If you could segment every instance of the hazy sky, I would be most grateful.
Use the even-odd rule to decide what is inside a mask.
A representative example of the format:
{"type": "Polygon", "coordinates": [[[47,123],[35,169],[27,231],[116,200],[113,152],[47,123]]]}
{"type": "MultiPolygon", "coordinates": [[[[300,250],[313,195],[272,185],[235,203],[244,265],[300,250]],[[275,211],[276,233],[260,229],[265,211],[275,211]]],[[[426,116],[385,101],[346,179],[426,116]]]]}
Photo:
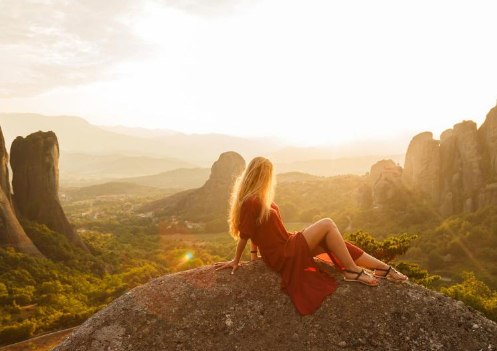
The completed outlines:
{"type": "Polygon", "coordinates": [[[497,98],[497,58],[495,17],[497,6],[494,1],[421,1],[245,0],[73,0],[0,0],[0,111],[77,115],[97,124],[165,128],[188,132],[214,132],[246,136],[276,136],[303,144],[331,144],[365,138],[387,138],[432,130],[437,138],[441,131],[464,119],[472,119],[480,125],[497,98]]]}

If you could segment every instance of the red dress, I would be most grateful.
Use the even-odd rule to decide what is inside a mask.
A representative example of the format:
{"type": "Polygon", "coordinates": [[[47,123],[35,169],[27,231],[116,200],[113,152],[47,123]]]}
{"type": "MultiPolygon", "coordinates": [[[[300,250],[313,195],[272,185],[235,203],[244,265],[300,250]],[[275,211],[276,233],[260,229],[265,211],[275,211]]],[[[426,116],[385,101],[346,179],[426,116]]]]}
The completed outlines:
{"type": "MultiPolygon", "coordinates": [[[[337,281],[328,274],[319,270],[316,265],[302,232],[289,233],[284,226],[277,206],[273,201],[269,219],[261,224],[256,223],[261,207],[261,201],[255,197],[250,197],[244,201],[241,208],[239,229],[241,239],[250,239],[257,246],[266,265],[281,275],[281,288],[290,298],[297,310],[302,315],[312,314],[321,304],[325,297],[334,292],[337,287],[337,281]]],[[[364,251],[351,243],[345,242],[353,259],[357,259],[364,251]]],[[[329,253],[331,259],[340,267],[340,263],[333,254],[329,253]]]]}

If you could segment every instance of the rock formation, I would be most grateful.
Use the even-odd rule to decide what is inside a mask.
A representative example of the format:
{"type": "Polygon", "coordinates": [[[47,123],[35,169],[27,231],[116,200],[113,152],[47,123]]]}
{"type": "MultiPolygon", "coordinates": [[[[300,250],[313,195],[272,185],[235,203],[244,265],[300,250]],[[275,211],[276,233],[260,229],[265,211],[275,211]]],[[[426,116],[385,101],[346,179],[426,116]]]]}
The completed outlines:
{"type": "Polygon", "coordinates": [[[364,183],[360,185],[361,186],[357,189],[356,196],[356,202],[359,208],[363,209],[367,209],[371,207],[373,204],[373,195],[371,186],[368,184],[364,183]]]}
{"type": "Polygon", "coordinates": [[[482,151],[483,157],[484,167],[487,172],[489,176],[487,180],[490,183],[497,182],[497,106],[489,111],[484,122],[480,127],[478,131],[478,137],[482,151]]]}
{"type": "Polygon", "coordinates": [[[413,188],[428,196],[434,203],[438,203],[439,199],[440,165],[440,154],[439,141],[433,139],[433,134],[430,132],[424,132],[415,136],[410,143],[406,155],[403,174],[402,178],[404,182],[409,188],[413,188]]]}
{"type": "Polygon", "coordinates": [[[440,137],[440,141],[433,139],[432,133],[428,132],[421,133],[413,138],[406,154],[403,176],[403,180],[407,187],[418,192],[425,194],[438,209],[440,214],[445,217],[456,213],[473,211],[487,205],[497,205],[497,107],[493,107],[487,115],[486,119],[479,129],[474,121],[464,121],[455,125],[452,129],[445,130],[440,137]]]}
{"type": "Polygon", "coordinates": [[[85,245],[69,223],[61,206],[58,195],[59,185],[59,172],[58,168],[59,152],[59,147],[56,135],[52,132],[39,132],[28,135],[26,138],[18,137],[13,141],[11,148],[11,165],[13,173],[13,195],[15,207],[19,217],[45,225],[55,231],[65,235],[72,244],[86,250],[85,245]]]}
{"type": "Polygon", "coordinates": [[[369,178],[372,189],[373,206],[384,206],[393,203],[398,203],[398,199],[403,191],[404,191],[402,181],[402,167],[396,165],[394,161],[390,160],[380,160],[371,167],[369,178]]]}
{"type": "Polygon", "coordinates": [[[227,213],[229,196],[235,179],[242,172],[245,167],[245,162],[241,155],[235,152],[226,152],[221,154],[219,158],[212,166],[210,177],[201,188],[188,190],[151,203],[143,206],[142,211],[154,211],[162,215],[170,215],[179,216],[192,221],[207,221],[220,218],[225,218],[227,213]]]}
{"type": "Polygon", "coordinates": [[[5,142],[3,134],[1,127],[0,128],[0,188],[4,193],[7,199],[11,202],[11,192],[9,175],[8,162],[8,154],[5,146],[5,142]]]}
{"type": "Polygon", "coordinates": [[[472,211],[477,208],[479,191],[483,184],[483,176],[481,168],[481,152],[478,144],[476,123],[469,121],[464,121],[455,125],[454,128],[444,131],[441,136],[440,149],[440,160],[441,164],[440,179],[440,213],[445,216],[463,211],[472,211]]]}
{"type": "Polygon", "coordinates": [[[12,204],[8,166],[8,154],[5,147],[5,143],[1,127],[0,129],[0,247],[13,247],[21,252],[37,255],[41,255],[38,250],[26,234],[20,224],[15,214],[12,204]]]}
{"type": "MultiPolygon", "coordinates": [[[[396,284],[385,280],[376,288],[341,281],[336,291],[324,301],[321,307],[312,315],[301,317],[296,311],[288,296],[281,292],[279,275],[267,269],[262,261],[255,261],[244,265],[232,276],[228,270],[215,271],[213,265],[160,277],[123,295],[106,308],[89,319],[60,344],[54,351],[79,351],[122,350],[145,351],[172,350],[334,350],[338,349],[365,350],[494,350],[497,344],[497,324],[460,302],[412,283],[396,284]]],[[[333,268],[321,266],[333,275],[337,276],[333,268]]]]}

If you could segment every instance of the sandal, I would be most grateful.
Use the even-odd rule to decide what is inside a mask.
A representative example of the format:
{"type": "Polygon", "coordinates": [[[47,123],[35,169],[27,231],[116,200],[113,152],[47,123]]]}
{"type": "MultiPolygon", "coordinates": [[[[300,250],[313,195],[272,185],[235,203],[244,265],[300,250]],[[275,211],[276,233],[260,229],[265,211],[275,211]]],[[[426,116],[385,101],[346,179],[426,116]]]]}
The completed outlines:
{"type": "Polygon", "coordinates": [[[395,282],[403,282],[408,280],[408,277],[403,274],[395,269],[395,268],[389,265],[387,269],[377,268],[374,269],[374,273],[373,276],[377,278],[384,279],[395,282]],[[390,273],[391,273],[391,270],[399,275],[405,276],[405,279],[401,279],[392,277],[390,273]],[[386,273],[379,275],[375,272],[378,271],[382,271],[386,273]]]}
{"type": "Polygon", "coordinates": [[[344,276],[343,279],[346,281],[354,282],[358,282],[369,286],[378,286],[378,283],[372,283],[364,280],[360,280],[359,277],[363,274],[368,276],[373,277],[370,273],[367,273],[364,269],[360,269],[362,270],[358,272],[345,269],[344,271],[350,273],[354,273],[358,275],[354,278],[348,278],[344,276]]]}

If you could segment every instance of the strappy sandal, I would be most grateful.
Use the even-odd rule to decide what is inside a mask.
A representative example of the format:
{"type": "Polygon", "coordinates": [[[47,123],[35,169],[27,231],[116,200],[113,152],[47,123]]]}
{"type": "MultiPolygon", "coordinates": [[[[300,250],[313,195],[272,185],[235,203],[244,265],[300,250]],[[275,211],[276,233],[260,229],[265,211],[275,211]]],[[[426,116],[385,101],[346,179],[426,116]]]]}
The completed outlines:
{"type": "Polygon", "coordinates": [[[373,276],[377,278],[384,279],[386,279],[393,282],[403,282],[408,280],[408,277],[403,274],[395,269],[395,268],[389,265],[387,269],[377,268],[374,269],[374,273],[373,276]],[[391,270],[392,271],[400,275],[402,275],[406,277],[405,279],[400,279],[392,277],[390,274],[391,270]],[[386,273],[380,275],[376,274],[376,271],[381,271],[386,273]]]}
{"type": "Polygon", "coordinates": [[[348,278],[344,276],[343,278],[345,281],[362,283],[363,284],[370,286],[374,286],[372,287],[378,286],[378,283],[373,283],[358,279],[363,274],[368,276],[373,277],[370,273],[367,273],[364,269],[360,269],[362,270],[358,272],[345,269],[344,271],[350,273],[354,273],[358,275],[354,278],[348,278]]]}

